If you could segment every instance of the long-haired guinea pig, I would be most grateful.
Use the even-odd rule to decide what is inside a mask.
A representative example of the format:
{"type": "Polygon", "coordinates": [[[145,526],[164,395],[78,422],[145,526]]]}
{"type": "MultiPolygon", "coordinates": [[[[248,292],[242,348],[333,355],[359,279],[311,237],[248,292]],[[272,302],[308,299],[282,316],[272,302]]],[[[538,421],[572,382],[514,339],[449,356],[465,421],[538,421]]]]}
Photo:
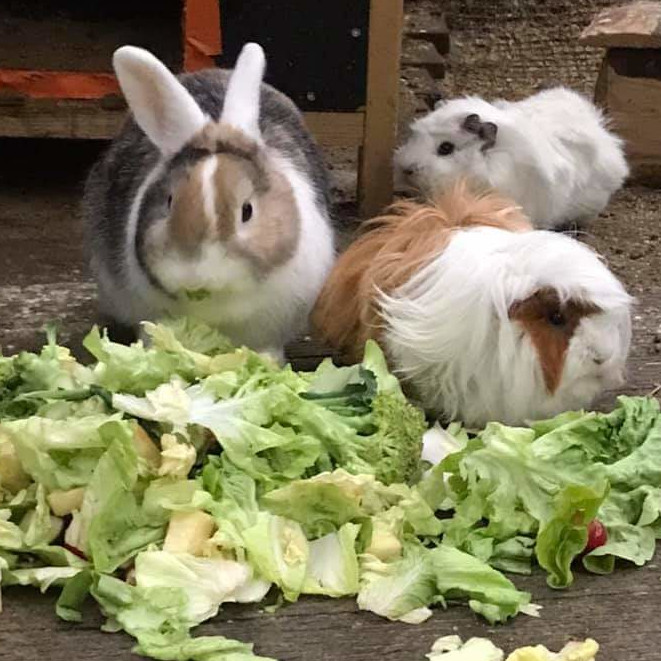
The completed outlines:
{"type": "Polygon", "coordinates": [[[217,326],[236,343],[280,354],[284,344],[305,328],[309,313],[334,262],[334,231],[329,218],[329,183],[320,152],[304,125],[301,114],[289,99],[262,81],[265,65],[264,53],[257,44],[247,44],[240,54],[233,72],[211,69],[175,77],[158,59],[142,49],[124,46],[115,52],[113,63],[122,90],[133,116],[89,175],[83,203],[87,237],[97,281],[102,312],[120,325],[133,326],[142,320],[175,314],[190,314],[217,326]]]}
{"type": "Polygon", "coordinates": [[[520,206],[537,228],[548,229],[592,219],[606,207],[612,194],[622,186],[629,172],[621,140],[608,130],[602,113],[586,98],[566,88],[558,87],[540,92],[519,102],[498,101],[493,104],[477,97],[460,98],[437,104],[436,110],[412,123],[410,137],[396,152],[394,161],[398,187],[416,190],[429,195],[460,177],[468,177],[511,198],[520,206]]]}
{"type": "Polygon", "coordinates": [[[458,419],[478,427],[490,421],[519,424],[588,405],[602,389],[621,383],[631,335],[630,309],[632,300],[620,283],[590,248],[562,233],[534,230],[516,205],[495,193],[472,193],[464,182],[458,182],[429,205],[400,201],[389,214],[372,221],[371,227],[341,255],[321,294],[311,318],[319,335],[350,359],[359,359],[366,339],[375,339],[383,346],[391,366],[423,406],[446,420],[458,419]]]}

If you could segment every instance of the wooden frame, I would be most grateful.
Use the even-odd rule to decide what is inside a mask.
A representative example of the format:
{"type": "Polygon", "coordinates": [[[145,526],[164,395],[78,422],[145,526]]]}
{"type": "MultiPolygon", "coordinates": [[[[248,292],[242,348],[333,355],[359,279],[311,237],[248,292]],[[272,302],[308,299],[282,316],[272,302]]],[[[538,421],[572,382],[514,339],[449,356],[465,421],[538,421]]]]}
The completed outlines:
{"type": "Polygon", "coordinates": [[[373,216],[393,200],[393,176],[392,159],[396,141],[398,108],[399,104],[399,76],[404,12],[402,0],[371,0],[370,9],[367,86],[367,104],[365,116],[364,133],[359,162],[359,179],[358,192],[361,215],[373,216]]]}
{"type": "MultiPolygon", "coordinates": [[[[396,142],[401,44],[403,24],[403,0],[370,0],[366,107],[356,112],[305,112],[306,122],[322,147],[349,147],[359,149],[358,194],[360,213],[366,217],[373,216],[393,200],[392,156],[396,142]]],[[[0,135],[8,137],[108,139],[116,135],[124,120],[125,108],[117,83],[111,73],[96,73],[0,70],[0,135]]],[[[183,70],[192,71],[214,65],[213,56],[220,52],[220,21],[218,0],[184,0],[183,21],[183,70]]]]}

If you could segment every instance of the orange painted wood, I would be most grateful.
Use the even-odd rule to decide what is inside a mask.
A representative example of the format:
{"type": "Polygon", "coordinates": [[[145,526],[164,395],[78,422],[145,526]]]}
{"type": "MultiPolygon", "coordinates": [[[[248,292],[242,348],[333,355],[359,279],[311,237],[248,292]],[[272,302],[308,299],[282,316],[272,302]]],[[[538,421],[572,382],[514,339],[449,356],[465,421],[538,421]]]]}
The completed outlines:
{"type": "MultiPolygon", "coordinates": [[[[113,73],[35,70],[0,69],[0,95],[10,93],[36,99],[94,100],[113,94],[120,94],[120,88],[113,73]]],[[[184,0],[182,32],[183,49],[183,67],[187,72],[214,66],[213,56],[221,53],[220,12],[218,0],[184,0]]]]}
{"type": "Polygon", "coordinates": [[[220,9],[218,0],[185,0],[183,13],[184,71],[193,71],[215,66],[214,56],[221,53],[220,9]]]}
{"type": "Polygon", "coordinates": [[[0,94],[11,92],[37,99],[49,98],[56,99],[98,99],[111,94],[119,94],[119,87],[114,75],[109,73],[13,70],[0,70],[0,94]]]}

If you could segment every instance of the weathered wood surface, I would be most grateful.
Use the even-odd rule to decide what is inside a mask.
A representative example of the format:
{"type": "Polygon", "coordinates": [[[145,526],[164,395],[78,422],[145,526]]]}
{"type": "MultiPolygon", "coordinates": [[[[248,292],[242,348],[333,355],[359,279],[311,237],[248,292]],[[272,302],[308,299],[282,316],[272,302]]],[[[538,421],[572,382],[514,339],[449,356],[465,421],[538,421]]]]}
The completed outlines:
{"type": "Polygon", "coordinates": [[[396,147],[401,49],[401,34],[404,13],[402,0],[370,0],[370,19],[368,49],[367,92],[364,139],[360,151],[358,196],[361,211],[366,217],[375,215],[392,200],[393,180],[392,153],[396,147]]]}
{"type": "MultiPolygon", "coordinates": [[[[298,603],[284,607],[272,615],[262,613],[255,607],[228,606],[214,621],[199,627],[198,635],[223,635],[255,643],[257,653],[286,661],[422,661],[436,637],[457,633],[463,637],[486,636],[505,649],[543,642],[551,648],[559,648],[571,638],[593,637],[600,641],[602,650],[597,661],[658,661],[661,656],[661,585],[657,563],[653,562],[644,569],[621,568],[608,578],[578,574],[574,587],[564,591],[553,591],[546,587],[542,575],[516,579],[517,586],[532,591],[534,602],[543,605],[540,618],[520,616],[510,624],[490,627],[463,606],[436,612],[432,619],[419,626],[388,622],[372,614],[358,611],[353,600],[304,598],[298,603]]],[[[6,591],[4,611],[0,617],[0,659],[6,661],[116,661],[130,659],[131,639],[123,634],[104,634],[99,631],[101,621],[92,603],[89,616],[81,626],[58,622],[53,613],[55,595],[43,596],[27,590],[11,589],[6,591]]]]}
{"type": "Polygon", "coordinates": [[[634,180],[658,184],[661,180],[661,49],[641,48],[615,48],[609,50],[604,58],[596,88],[595,99],[605,110],[612,123],[612,127],[624,141],[634,180]]]}
{"type": "MultiPolygon", "coordinates": [[[[600,577],[578,572],[574,586],[560,593],[546,588],[542,574],[514,578],[519,588],[532,591],[533,601],[543,606],[541,619],[520,616],[505,626],[490,627],[463,606],[437,612],[431,621],[419,626],[390,623],[371,614],[357,611],[353,602],[306,598],[271,615],[260,613],[257,607],[229,607],[212,622],[200,628],[199,633],[219,634],[255,642],[258,653],[287,661],[421,661],[436,637],[452,633],[488,636],[507,649],[535,642],[558,648],[570,638],[595,637],[603,646],[598,661],[658,661],[661,657],[661,575],[658,558],[643,569],[622,566],[612,576],[600,577]]],[[[0,318],[0,344],[6,352],[39,347],[43,340],[39,330],[46,321],[59,321],[62,341],[76,347],[94,319],[94,288],[85,273],[80,225],[76,219],[80,180],[98,150],[96,145],[0,141],[0,318]]],[[[661,269],[659,264],[661,191],[633,189],[623,191],[589,232],[588,240],[602,252],[639,301],[634,320],[634,343],[626,392],[646,394],[661,381],[661,269]]],[[[129,661],[132,641],[122,634],[103,634],[98,630],[101,620],[93,603],[83,625],[71,625],[58,621],[53,612],[55,593],[40,595],[36,590],[15,588],[5,591],[0,619],[0,661],[129,661]]],[[[312,368],[325,353],[325,349],[311,342],[292,346],[289,356],[302,368],[312,368]]],[[[612,404],[612,392],[602,405],[612,404]]]]}
{"type": "Polygon", "coordinates": [[[604,9],[583,32],[580,37],[581,43],[591,46],[614,48],[661,48],[661,2],[642,1],[604,9]]]}
{"type": "MultiPolygon", "coordinates": [[[[69,100],[29,99],[19,95],[0,92],[0,136],[17,138],[106,139],[114,137],[121,128],[126,118],[124,99],[111,97],[99,100],[69,100]]],[[[356,147],[363,143],[365,117],[364,112],[342,113],[320,112],[303,113],[309,129],[323,147],[356,147]]]]}

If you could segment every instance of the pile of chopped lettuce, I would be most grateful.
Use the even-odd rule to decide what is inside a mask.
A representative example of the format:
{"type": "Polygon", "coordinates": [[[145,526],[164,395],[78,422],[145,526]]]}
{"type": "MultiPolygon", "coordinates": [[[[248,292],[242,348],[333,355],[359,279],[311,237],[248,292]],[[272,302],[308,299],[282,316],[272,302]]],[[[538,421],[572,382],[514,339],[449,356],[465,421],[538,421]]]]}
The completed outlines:
{"type": "Polygon", "coordinates": [[[493,424],[475,436],[457,425],[429,430],[423,414],[407,401],[376,343],[367,343],[363,363],[343,368],[326,361],[313,373],[297,372],[245,348],[234,348],[215,330],[189,319],[143,326],[149,341],[128,346],[115,344],[95,327],[83,343],[96,362],[82,365],[50,332],[41,353],[0,357],[0,568],[3,586],[61,587],[56,611],[66,621],[81,621],[83,604],[90,594],[106,617],[105,630],[124,630],[136,639],[138,653],[165,661],[235,661],[257,659],[251,645],[217,636],[194,637],[191,629],[217,614],[223,604],[261,602],[267,597],[294,601],[306,594],[356,598],[360,608],[393,620],[417,623],[429,618],[432,607],[462,602],[494,624],[521,613],[536,614],[536,606],[502,572],[528,573],[535,561],[548,572],[550,585],[561,587],[571,583],[571,564],[579,555],[589,571],[609,573],[618,557],[640,564],[650,560],[661,525],[661,415],[654,399],[623,398],[612,414],[569,413],[521,430],[493,424]],[[607,529],[608,542],[585,555],[589,524],[597,517],[607,529]]]}
{"type": "Polygon", "coordinates": [[[445,430],[435,426],[425,437],[425,456],[436,464],[432,471],[444,485],[437,491],[438,509],[446,515],[441,524],[443,541],[501,570],[516,573],[530,573],[533,560],[547,571],[549,586],[557,588],[569,586],[573,582],[572,565],[579,555],[586,570],[601,574],[612,573],[617,558],[641,566],[653,558],[656,539],[661,538],[661,417],[658,399],[642,397],[619,397],[617,408],[608,414],[589,412],[568,412],[550,420],[532,423],[529,428],[510,428],[494,422],[472,438],[456,423],[445,430]],[[596,519],[606,530],[605,544],[589,544],[590,525],[596,519]]]}

